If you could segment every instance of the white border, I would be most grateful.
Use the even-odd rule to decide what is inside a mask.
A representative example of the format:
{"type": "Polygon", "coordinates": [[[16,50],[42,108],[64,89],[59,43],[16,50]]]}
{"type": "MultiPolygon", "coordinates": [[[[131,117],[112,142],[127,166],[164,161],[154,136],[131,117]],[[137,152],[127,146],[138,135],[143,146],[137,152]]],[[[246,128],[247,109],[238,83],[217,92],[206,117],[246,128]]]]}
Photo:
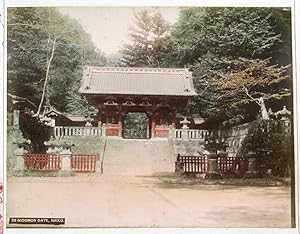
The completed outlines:
{"type": "MultiPolygon", "coordinates": [[[[293,38],[297,37],[298,47],[293,39],[293,69],[294,79],[293,85],[294,97],[294,116],[295,138],[295,165],[296,163],[295,179],[298,186],[299,164],[298,153],[298,145],[300,145],[300,139],[298,138],[297,111],[299,107],[299,96],[296,91],[300,89],[297,79],[296,67],[300,67],[299,31],[296,31],[295,22],[299,21],[298,17],[300,14],[300,4],[295,0],[254,0],[250,1],[242,0],[223,0],[219,1],[207,0],[191,0],[187,1],[169,0],[147,0],[127,0],[121,2],[120,0],[104,0],[100,1],[96,0],[49,0],[5,0],[4,8],[1,5],[3,1],[0,2],[0,10],[4,9],[5,13],[2,11],[2,19],[6,25],[6,7],[35,6],[66,6],[70,7],[74,6],[101,6],[105,7],[110,6],[116,7],[129,6],[195,6],[210,7],[217,6],[221,7],[225,6],[230,7],[292,7],[293,31],[293,38]]],[[[4,214],[4,233],[11,233],[67,233],[110,233],[108,234],[121,233],[127,234],[136,233],[192,233],[260,233],[299,233],[298,228],[294,229],[259,229],[255,228],[247,229],[237,229],[193,228],[187,228],[183,229],[179,228],[174,229],[166,228],[159,229],[155,228],[147,229],[134,229],[130,228],[122,229],[110,229],[108,228],[102,229],[20,229],[6,228],[6,218],[4,214]]],[[[2,149],[2,155],[6,155],[6,115],[4,115],[6,109],[6,78],[6,44],[5,42],[4,55],[4,59],[0,58],[0,63],[4,62],[3,71],[0,88],[0,90],[3,100],[0,99],[0,111],[4,114],[0,114],[0,122],[3,123],[4,135],[0,133],[0,146],[2,149]]],[[[298,217],[296,221],[297,227],[299,227],[299,216],[297,215],[299,210],[298,187],[296,186],[296,210],[296,217],[298,217]]],[[[4,168],[6,168],[6,161],[3,156],[4,164],[4,168]]],[[[6,182],[5,184],[4,196],[6,194],[6,182]]],[[[6,43],[6,32],[5,30],[4,38],[6,43]]],[[[4,178],[6,178],[6,170],[4,170],[4,178]]]]}
{"type": "Polygon", "coordinates": [[[266,7],[270,6],[275,7],[291,7],[295,4],[293,0],[266,0],[262,1],[254,0],[207,0],[187,0],[185,1],[179,0],[122,0],[124,1],[118,0],[85,0],[87,1],[79,0],[18,0],[6,0],[7,6],[50,6],[48,5],[57,6],[119,6],[204,6],[221,6],[234,7],[238,6],[251,7],[266,7]]]}

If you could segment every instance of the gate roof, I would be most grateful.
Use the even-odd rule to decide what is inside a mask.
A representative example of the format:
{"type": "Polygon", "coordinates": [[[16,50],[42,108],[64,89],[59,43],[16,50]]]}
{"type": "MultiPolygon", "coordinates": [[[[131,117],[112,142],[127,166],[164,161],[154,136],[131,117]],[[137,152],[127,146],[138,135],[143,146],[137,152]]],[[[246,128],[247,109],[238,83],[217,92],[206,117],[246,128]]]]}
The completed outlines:
{"type": "Polygon", "coordinates": [[[185,69],[161,68],[139,68],[117,67],[98,67],[86,66],[83,75],[81,84],[80,93],[88,95],[89,94],[99,95],[106,94],[140,95],[185,96],[195,96],[196,94],[193,86],[192,77],[192,73],[185,69]]]}

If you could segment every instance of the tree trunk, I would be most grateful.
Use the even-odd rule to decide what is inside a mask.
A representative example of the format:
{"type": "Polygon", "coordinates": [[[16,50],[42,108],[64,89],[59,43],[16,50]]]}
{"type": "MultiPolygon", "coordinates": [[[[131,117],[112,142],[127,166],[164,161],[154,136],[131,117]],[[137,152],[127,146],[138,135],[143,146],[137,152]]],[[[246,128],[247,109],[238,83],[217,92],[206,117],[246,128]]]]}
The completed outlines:
{"type": "Polygon", "coordinates": [[[266,108],[264,101],[262,97],[260,97],[259,100],[260,109],[261,113],[261,116],[263,120],[269,120],[269,115],[266,108]]]}
{"type": "Polygon", "coordinates": [[[52,49],[50,58],[47,65],[46,75],[44,83],[42,96],[41,99],[37,112],[34,116],[39,116],[44,100],[47,88],[49,76],[49,72],[52,60],[54,55],[55,49],[56,38],[55,37],[52,45],[52,49]]]}

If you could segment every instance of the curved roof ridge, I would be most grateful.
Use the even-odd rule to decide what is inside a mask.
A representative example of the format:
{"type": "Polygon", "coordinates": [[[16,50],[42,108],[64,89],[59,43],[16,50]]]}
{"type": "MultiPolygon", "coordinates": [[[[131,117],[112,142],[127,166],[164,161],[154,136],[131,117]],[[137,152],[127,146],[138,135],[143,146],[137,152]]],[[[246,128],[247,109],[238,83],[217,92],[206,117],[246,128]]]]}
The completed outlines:
{"type": "Polygon", "coordinates": [[[140,95],[152,95],[175,96],[195,96],[196,94],[193,84],[192,77],[192,73],[186,69],[152,68],[139,68],[117,67],[98,67],[86,66],[82,78],[80,92],[82,94],[104,95],[111,94],[140,95]]]}

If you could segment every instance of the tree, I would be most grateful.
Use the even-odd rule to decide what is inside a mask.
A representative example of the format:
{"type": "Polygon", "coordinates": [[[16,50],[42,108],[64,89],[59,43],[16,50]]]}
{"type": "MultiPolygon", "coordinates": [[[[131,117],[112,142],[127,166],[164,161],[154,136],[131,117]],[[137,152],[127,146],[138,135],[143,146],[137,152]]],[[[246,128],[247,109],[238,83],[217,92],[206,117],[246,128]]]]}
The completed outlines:
{"type": "Polygon", "coordinates": [[[236,60],[231,60],[228,64],[228,71],[226,75],[220,79],[214,80],[213,83],[217,86],[216,89],[219,93],[218,100],[222,100],[224,108],[240,108],[252,102],[256,103],[260,108],[263,119],[269,119],[264,102],[264,100],[270,101],[275,99],[281,99],[288,96],[291,96],[291,90],[283,84],[289,77],[287,73],[287,67],[278,67],[274,65],[270,65],[270,60],[250,59],[241,58],[236,60]]]}
{"type": "Polygon", "coordinates": [[[172,31],[172,46],[181,63],[193,63],[207,53],[212,53],[219,56],[233,57],[264,58],[268,57],[271,47],[280,41],[280,33],[276,33],[269,21],[270,15],[267,8],[191,8],[182,11],[179,20],[175,25],[172,31]]]}
{"type": "Polygon", "coordinates": [[[169,23],[165,21],[162,17],[161,13],[157,11],[152,12],[145,10],[143,10],[135,14],[135,26],[129,29],[129,34],[132,40],[132,43],[124,43],[120,52],[124,55],[121,61],[124,66],[139,67],[162,67],[166,66],[166,57],[169,52],[170,48],[170,27],[169,23]]]}
{"type": "MultiPolygon", "coordinates": [[[[289,64],[289,59],[285,59],[289,56],[289,36],[290,26],[288,23],[291,15],[279,8],[188,8],[181,11],[179,19],[172,29],[171,36],[173,56],[177,65],[182,66],[186,65],[192,70],[194,79],[194,84],[198,94],[189,104],[184,113],[195,115],[200,115],[207,118],[216,117],[228,118],[240,113],[253,114],[249,110],[256,107],[253,102],[243,105],[239,105],[230,99],[220,98],[219,94],[224,92],[215,81],[223,81],[224,77],[228,77],[231,65],[240,58],[262,62],[269,58],[267,67],[274,65],[275,67],[289,64]],[[235,105],[228,105],[231,103],[235,105]]],[[[285,81],[280,82],[283,88],[290,89],[291,79],[284,75],[285,81]]],[[[265,94],[270,93],[273,88],[273,83],[265,84],[265,94]]],[[[276,100],[289,99],[279,93],[278,99],[274,98],[268,100],[276,100]]]]}
{"type": "Polygon", "coordinates": [[[68,111],[68,103],[73,95],[78,95],[79,83],[81,76],[82,66],[87,62],[93,65],[101,65],[105,64],[105,56],[101,51],[97,51],[90,38],[84,31],[77,21],[63,16],[55,8],[9,8],[8,13],[8,89],[11,93],[27,98],[40,106],[38,113],[40,112],[42,106],[49,102],[60,111],[68,111]],[[77,93],[74,92],[74,84],[78,85],[77,93]]]}

